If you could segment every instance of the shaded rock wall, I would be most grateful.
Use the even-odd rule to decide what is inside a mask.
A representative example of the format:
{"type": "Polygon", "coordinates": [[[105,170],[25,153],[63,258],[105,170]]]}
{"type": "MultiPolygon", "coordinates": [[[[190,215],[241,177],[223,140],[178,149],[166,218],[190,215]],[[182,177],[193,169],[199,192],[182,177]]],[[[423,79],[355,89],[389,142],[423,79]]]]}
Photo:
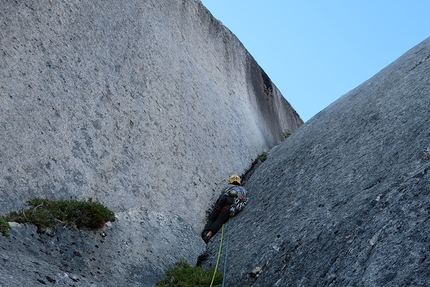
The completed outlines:
{"type": "MultiPolygon", "coordinates": [[[[133,266],[147,275],[131,280],[136,284],[151,284],[164,273],[164,268],[183,258],[193,263],[205,247],[199,235],[205,219],[205,213],[231,172],[243,173],[257,156],[282,141],[284,131],[297,129],[303,122],[235,36],[209,13],[199,1],[148,0],[142,1],[64,1],[60,0],[24,1],[5,0],[0,7],[0,214],[24,207],[26,200],[37,196],[55,199],[92,197],[117,213],[117,219],[106,236],[115,236],[93,250],[97,256],[80,251],[85,266],[79,269],[70,266],[61,268],[62,272],[74,274],[105,286],[121,284],[114,278],[125,278],[127,266],[133,266]],[[89,275],[90,260],[94,257],[116,262],[114,270],[105,266],[115,277],[89,275]],[[118,250],[125,244],[128,250],[118,250]]],[[[7,258],[2,261],[1,286],[7,286],[6,278],[32,282],[36,275],[12,273],[7,258]]],[[[8,246],[20,245],[20,234],[14,234],[8,246]]],[[[41,278],[61,278],[54,273],[40,273],[41,278]]],[[[33,264],[46,264],[45,259],[36,255],[33,264]]],[[[23,234],[31,233],[31,239],[43,236],[27,230],[23,234]]],[[[54,252],[46,251],[53,256],[60,256],[54,252]]],[[[56,257],[49,261],[62,261],[56,257]]]]}
{"type": "Polygon", "coordinates": [[[166,268],[178,260],[186,260],[193,263],[201,253],[202,246],[196,238],[195,231],[188,223],[178,216],[164,217],[159,213],[141,208],[119,214],[116,221],[107,225],[101,230],[94,231],[82,230],[72,230],[59,226],[54,229],[49,229],[41,233],[33,225],[20,225],[12,224],[12,229],[9,237],[0,237],[1,262],[0,267],[0,286],[40,286],[44,285],[53,286],[153,286],[165,273],[166,268]]]}
{"type": "MultiPolygon", "coordinates": [[[[265,162],[261,164],[246,184],[250,197],[250,203],[240,216],[229,222],[230,237],[227,262],[226,286],[426,286],[430,286],[430,263],[429,259],[430,233],[430,119],[429,115],[430,99],[430,38],[428,38],[370,79],[343,96],[306,123],[284,142],[270,151],[265,162]]],[[[209,256],[205,266],[213,265],[218,247],[219,234],[209,246],[209,256]]]]}

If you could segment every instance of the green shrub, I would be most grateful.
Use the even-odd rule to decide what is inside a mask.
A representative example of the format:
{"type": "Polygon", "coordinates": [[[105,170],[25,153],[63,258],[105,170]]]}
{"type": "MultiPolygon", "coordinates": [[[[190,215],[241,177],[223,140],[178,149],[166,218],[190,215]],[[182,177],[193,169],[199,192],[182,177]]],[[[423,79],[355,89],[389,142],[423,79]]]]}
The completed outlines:
{"type": "Polygon", "coordinates": [[[283,131],[282,135],[284,138],[284,139],[288,138],[291,134],[291,131],[287,129],[283,131]]]}
{"type": "Polygon", "coordinates": [[[264,150],[262,153],[258,155],[256,159],[253,161],[256,162],[261,159],[264,159],[263,161],[264,161],[266,156],[267,154],[266,150],[265,152],[264,150]]]}
{"type": "MultiPolygon", "coordinates": [[[[204,270],[203,268],[197,266],[191,267],[188,262],[183,261],[175,263],[175,267],[167,271],[166,272],[167,278],[158,282],[156,286],[159,287],[208,287],[212,281],[213,276],[215,269],[213,268],[204,270]]],[[[221,286],[223,277],[222,272],[216,272],[213,284],[214,287],[218,287],[221,286]]]]}
{"type": "Polygon", "coordinates": [[[4,216],[0,216],[0,231],[4,236],[8,236],[9,234],[9,229],[11,228],[9,224],[8,223],[8,222],[4,216]]]}
{"type": "Polygon", "coordinates": [[[115,221],[114,213],[100,203],[93,202],[90,197],[88,201],[68,200],[64,200],[52,201],[48,199],[37,198],[27,201],[30,208],[16,212],[11,212],[4,217],[6,222],[30,223],[35,225],[39,228],[55,227],[57,224],[61,224],[71,228],[83,228],[96,229],[100,228],[108,221],[115,221]]]}

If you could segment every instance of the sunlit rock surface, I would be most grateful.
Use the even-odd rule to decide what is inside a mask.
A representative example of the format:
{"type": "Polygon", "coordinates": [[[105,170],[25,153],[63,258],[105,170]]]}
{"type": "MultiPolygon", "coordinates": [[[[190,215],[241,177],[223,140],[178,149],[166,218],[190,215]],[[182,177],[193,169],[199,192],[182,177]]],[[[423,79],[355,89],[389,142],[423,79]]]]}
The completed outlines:
{"type": "Polygon", "coordinates": [[[294,110],[235,36],[209,13],[199,1],[113,1],[5,0],[0,6],[0,214],[24,208],[27,200],[34,197],[46,197],[51,199],[88,198],[101,202],[116,213],[118,220],[105,228],[106,236],[95,233],[60,231],[52,234],[38,234],[33,227],[13,228],[11,238],[0,237],[0,286],[37,286],[44,283],[68,286],[152,286],[176,260],[194,262],[206,248],[199,234],[204,224],[206,212],[231,173],[244,173],[258,155],[280,143],[288,132],[294,132],[303,122],[294,110]]]}

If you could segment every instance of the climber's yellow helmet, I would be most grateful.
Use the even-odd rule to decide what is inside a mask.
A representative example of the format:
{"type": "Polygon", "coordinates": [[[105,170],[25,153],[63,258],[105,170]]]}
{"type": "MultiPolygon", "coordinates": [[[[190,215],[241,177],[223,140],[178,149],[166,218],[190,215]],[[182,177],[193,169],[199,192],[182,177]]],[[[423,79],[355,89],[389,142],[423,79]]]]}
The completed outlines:
{"type": "Polygon", "coordinates": [[[236,183],[241,184],[241,180],[239,176],[236,174],[234,174],[230,176],[228,182],[230,184],[235,183],[233,182],[238,182],[236,183]]]}

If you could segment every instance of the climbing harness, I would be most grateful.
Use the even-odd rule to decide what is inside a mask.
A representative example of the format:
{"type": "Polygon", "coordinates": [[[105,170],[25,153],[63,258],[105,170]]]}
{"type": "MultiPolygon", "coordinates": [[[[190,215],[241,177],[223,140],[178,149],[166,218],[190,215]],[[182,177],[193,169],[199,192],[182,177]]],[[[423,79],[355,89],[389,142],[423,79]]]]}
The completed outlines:
{"type": "MultiPolygon", "coordinates": [[[[220,244],[218,254],[217,260],[214,272],[210,286],[211,287],[213,286],[213,283],[217,272],[221,254],[223,242],[224,232],[224,225],[226,224],[223,224],[222,227],[222,231],[220,240],[220,244]]],[[[226,275],[227,258],[228,254],[228,248],[229,236],[228,227],[227,225],[226,231],[227,235],[226,244],[226,251],[224,259],[223,277],[222,286],[223,287],[224,287],[226,275]]]]}

